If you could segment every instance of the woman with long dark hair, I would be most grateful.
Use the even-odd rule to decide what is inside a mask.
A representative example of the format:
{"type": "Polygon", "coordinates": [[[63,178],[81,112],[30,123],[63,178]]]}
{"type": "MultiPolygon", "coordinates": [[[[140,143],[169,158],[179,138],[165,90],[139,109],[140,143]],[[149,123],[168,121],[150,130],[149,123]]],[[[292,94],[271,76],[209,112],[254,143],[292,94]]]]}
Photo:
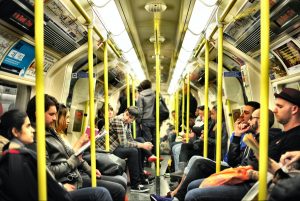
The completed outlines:
{"type": "MultiPolygon", "coordinates": [[[[8,164],[11,156],[7,157],[7,160],[3,159],[0,163],[0,175],[1,181],[0,188],[1,197],[5,196],[17,201],[26,200],[38,200],[37,183],[36,153],[33,151],[26,148],[25,145],[32,144],[34,141],[34,130],[26,113],[19,110],[11,110],[1,115],[0,128],[0,133],[10,141],[3,148],[4,156],[9,153],[17,154],[18,152],[23,157],[17,159],[22,159],[21,167],[12,167],[8,165],[9,168],[15,168],[15,170],[3,168],[6,167],[5,160],[8,164]],[[24,177],[17,177],[18,181],[11,182],[13,175],[10,171],[14,172],[17,168],[23,172],[18,172],[24,177]],[[22,189],[15,188],[14,182],[18,182],[18,186],[22,183],[30,182],[29,185],[22,186],[22,189]],[[20,153],[28,153],[22,155],[20,153]],[[10,150],[16,150],[11,152],[10,150]]],[[[69,200],[82,201],[89,200],[91,201],[112,200],[110,194],[106,189],[101,187],[93,188],[84,188],[76,190],[75,186],[67,183],[63,185],[59,185],[50,172],[47,171],[48,201],[60,200],[69,201],[69,200]]]]}

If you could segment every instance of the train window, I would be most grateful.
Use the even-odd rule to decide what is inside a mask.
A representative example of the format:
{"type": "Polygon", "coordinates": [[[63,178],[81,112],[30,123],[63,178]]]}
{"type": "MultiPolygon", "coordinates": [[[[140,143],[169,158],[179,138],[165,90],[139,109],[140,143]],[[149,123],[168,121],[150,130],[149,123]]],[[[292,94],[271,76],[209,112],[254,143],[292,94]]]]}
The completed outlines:
{"type": "Polygon", "coordinates": [[[0,116],[5,112],[7,111],[15,108],[15,105],[17,93],[17,86],[13,84],[11,84],[5,83],[0,81],[0,116]]]}

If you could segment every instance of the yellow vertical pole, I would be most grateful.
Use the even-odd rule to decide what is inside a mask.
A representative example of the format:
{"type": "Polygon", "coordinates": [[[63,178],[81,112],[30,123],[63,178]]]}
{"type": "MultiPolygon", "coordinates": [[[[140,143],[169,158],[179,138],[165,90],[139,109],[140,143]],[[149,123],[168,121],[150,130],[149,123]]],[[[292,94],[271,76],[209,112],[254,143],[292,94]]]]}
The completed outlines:
{"type": "Polygon", "coordinates": [[[96,155],[95,150],[96,152],[95,145],[95,117],[94,96],[94,92],[95,88],[94,86],[93,67],[93,25],[92,23],[88,25],[88,68],[89,88],[89,96],[90,112],[90,128],[91,132],[90,139],[91,143],[90,147],[91,157],[91,183],[92,187],[96,187],[97,186],[96,179],[96,155]]]}
{"type": "Polygon", "coordinates": [[[189,140],[189,120],[190,116],[189,118],[190,110],[190,77],[188,73],[187,75],[187,104],[186,119],[186,141],[188,144],[189,140]]]}
{"type": "Polygon", "coordinates": [[[126,91],[127,103],[127,107],[131,106],[130,105],[130,77],[129,73],[127,73],[126,78],[126,91]]]}
{"type": "Polygon", "coordinates": [[[260,95],[260,101],[261,105],[260,112],[260,133],[259,154],[260,158],[259,159],[259,200],[267,200],[267,182],[268,160],[268,121],[269,117],[268,113],[269,103],[269,50],[270,52],[269,45],[269,34],[270,26],[269,5],[269,1],[260,1],[261,9],[261,27],[263,27],[261,30],[261,69],[260,90],[261,88],[260,95]]]}
{"type": "Polygon", "coordinates": [[[160,160],[159,162],[160,154],[160,119],[159,112],[160,86],[160,58],[159,60],[160,52],[160,44],[159,40],[160,32],[160,16],[157,12],[157,14],[154,14],[154,29],[155,41],[154,46],[155,50],[156,62],[156,157],[157,155],[156,162],[156,176],[159,176],[160,174],[160,160]]]}
{"type": "MultiPolygon", "coordinates": [[[[135,102],[135,82],[133,78],[132,81],[132,105],[135,106],[136,105],[135,102]]],[[[135,140],[136,137],[136,123],[134,120],[133,125],[133,136],[135,140]]]]}
{"type": "Polygon", "coordinates": [[[36,118],[37,147],[37,158],[38,164],[37,162],[38,178],[38,199],[47,201],[47,195],[46,160],[46,155],[45,132],[45,111],[44,107],[45,103],[44,96],[44,40],[44,5],[43,1],[38,1],[36,0],[34,5],[35,9],[35,25],[34,29],[35,35],[35,47],[36,69],[36,116],[40,118],[36,118]]]}
{"type": "Polygon", "coordinates": [[[218,44],[218,64],[217,83],[217,132],[216,155],[216,172],[219,172],[221,167],[221,151],[222,141],[221,143],[222,137],[222,112],[223,108],[222,101],[222,85],[223,65],[223,25],[220,23],[218,26],[219,31],[218,44]]]}
{"type": "Polygon", "coordinates": [[[185,78],[183,79],[182,92],[182,106],[181,104],[182,109],[181,114],[182,112],[181,116],[182,115],[181,119],[182,123],[181,124],[182,130],[184,133],[184,127],[185,123],[184,125],[185,118],[184,120],[185,105],[185,78]]]}
{"type": "Polygon", "coordinates": [[[106,40],[104,43],[104,106],[105,112],[104,110],[105,118],[105,124],[104,126],[107,133],[105,136],[105,145],[106,151],[108,151],[110,150],[109,133],[109,112],[108,105],[109,101],[108,90],[108,44],[106,40]]]}
{"type": "Polygon", "coordinates": [[[176,93],[175,97],[176,96],[175,100],[176,98],[175,107],[175,121],[174,125],[175,125],[176,136],[178,135],[179,129],[179,92],[177,89],[176,93]]]}
{"type": "Polygon", "coordinates": [[[208,100],[209,76],[209,47],[208,40],[206,40],[205,43],[205,89],[204,106],[205,104],[204,113],[204,143],[203,152],[203,156],[206,157],[208,156],[208,117],[208,100]]]}

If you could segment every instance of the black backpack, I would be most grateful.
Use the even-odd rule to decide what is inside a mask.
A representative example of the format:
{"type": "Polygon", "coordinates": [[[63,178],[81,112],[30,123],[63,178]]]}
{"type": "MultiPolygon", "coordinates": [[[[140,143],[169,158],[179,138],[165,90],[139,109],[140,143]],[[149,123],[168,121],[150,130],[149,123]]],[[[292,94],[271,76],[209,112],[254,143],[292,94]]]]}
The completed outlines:
{"type": "MultiPolygon", "coordinates": [[[[169,117],[169,110],[164,100],[161,96],[160,94],[159,101],[159,110],[160,122],[162,122],[168,119],[169,117]]],[[[156,115],[156,102],[154,102],[154,110],[153,112],[155,117],[156,115]]]]}
{"type": "MultiPolygon", "coordinates": [[[[35,152],[27,149],[11,149],[3,152],[0,161],[0,200],[7,201],[30,201],[37,201],[38,199],[37,167],[37,161],[35,152]]],[[[48,201],[71,201],[69,193],[55,181],[51,175],[47,171],[47,189],[48,201]]]]}

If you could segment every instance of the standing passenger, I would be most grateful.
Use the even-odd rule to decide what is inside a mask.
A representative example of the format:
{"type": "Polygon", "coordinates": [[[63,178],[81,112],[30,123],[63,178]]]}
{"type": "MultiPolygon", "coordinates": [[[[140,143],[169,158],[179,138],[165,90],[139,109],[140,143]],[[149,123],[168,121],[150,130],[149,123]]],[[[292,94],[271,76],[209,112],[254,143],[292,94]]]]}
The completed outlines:
{"type": "Polygon", "coordinates": [[[139,136],[143,137],[146,142],[151,142],[154,146],[153,152],[151,153],[155,153],[156,139],[155,108],[155,92],[151,89],[152,85],[150,80],[143,80],[138,87],[140,91],[139,96],[137,100],[137,107],[138,107],[140,111],[140,115],[137,119],[137,122],[139,126],[139,136]]]}

